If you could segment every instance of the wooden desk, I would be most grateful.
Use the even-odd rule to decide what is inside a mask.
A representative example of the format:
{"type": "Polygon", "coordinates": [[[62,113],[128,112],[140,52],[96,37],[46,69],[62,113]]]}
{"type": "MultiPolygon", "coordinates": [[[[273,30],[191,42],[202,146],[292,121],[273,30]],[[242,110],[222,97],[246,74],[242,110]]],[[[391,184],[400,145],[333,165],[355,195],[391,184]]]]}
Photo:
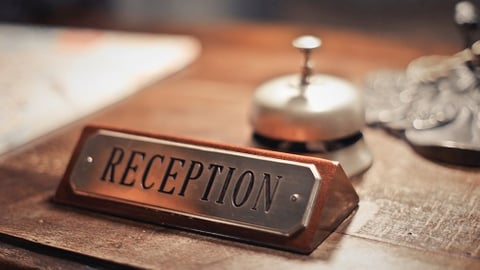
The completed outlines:
{"type": "Polygon", "coordinates": [[[345,222],[309,256],[305,256],[226,240],[53,204],[51,198],[60,180],[82,127],[91,122],[154,132],[191,137],[238,145],[249,145],[251,132],[248,117],[251,96],[256,86],[267,79],[283,74],[297,72],[301,62],[300,54],[289,46],[292,38],[305,33],[317,34],[324,40],[325,47],[314,55],[316,70],[346,77],[359,85],[368,71],[384,67],[403,68],[410,60],[425,54],[454,53],[455,47],[436,43],[432,46],[425,41],[393,40],[371,35],[324,28],[277,25],[232,25],[188,28],[158,28],[157,31],[194,34],[202,41],[203,51],[199,59],[187,69],[146,89],[124,101],[63,129],[0,159],[0,266],[68,268],[78,268],[83,264],[112,267],[134,267],[162,269],[249,269],[253,268],[280,269],[480,269],[480,169],[454,167],[429,161],[417,155],[406,143],[379,130],[367,128],[363,134],[375,157],[374,165],[363,175],[352,180],[360,198],[360,206],[357,213],[345,222]]]}

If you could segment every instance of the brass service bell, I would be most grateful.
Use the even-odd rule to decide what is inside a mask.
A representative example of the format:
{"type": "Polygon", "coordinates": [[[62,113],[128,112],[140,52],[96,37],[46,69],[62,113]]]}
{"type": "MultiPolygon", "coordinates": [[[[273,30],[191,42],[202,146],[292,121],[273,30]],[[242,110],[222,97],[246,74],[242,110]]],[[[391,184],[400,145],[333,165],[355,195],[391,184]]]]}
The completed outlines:
{"type": "Polygon", "coordinates": [[[364,103],[362,97],[352,84],[345,80],[334,76],[323,74],[312,74],[312,64],[310,60],[310,55],[313,50],[321,46],[321,40],[313,36],[301,36],[293,41],[293,46],[303,52],[305,57],[301,73],[283,76],[269,81],[258,87],[253,96],[252,112],[250,116],[254,131],[254,143],[258,146],[275,150],[321,157],[326,159],[339,161],[349,177],[356,175],[366,170],[371,165],[373,158],[364,141],[361,131],[365,124],[364,103]]]}

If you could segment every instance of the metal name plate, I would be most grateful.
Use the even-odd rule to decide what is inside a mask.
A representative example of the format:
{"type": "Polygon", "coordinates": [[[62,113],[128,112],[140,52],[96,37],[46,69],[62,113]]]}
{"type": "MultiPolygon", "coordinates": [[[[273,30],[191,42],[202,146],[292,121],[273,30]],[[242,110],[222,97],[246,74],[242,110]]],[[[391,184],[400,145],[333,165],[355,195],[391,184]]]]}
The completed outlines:
{"type": "Polygon", "coordinates": [[[202,219],[212,219],[218,222],[241,226],[287,236],[305,227],[310,217],[310,210],[320,184],[320,176],[313,165],[258,156],[242,153],[192,145],[110,131],[102,130],[88,138],[84,146],[72,173],[72,183],[74,192],[87,194],[120,201],[130,204],[135,204],[202,219]]]}
{"type": "Polygon", "coordinates": [[[264,235],[268,242],[284,241],[301,234],[314,224],[318,224],[318,207],[323,207],[320,203],[326,201],[325,192],[321,192],[323,185],[331,186],[330,179],[325,183],[317,164],[294,159],[284,159],[290,155],[260,155],[253,150],[239,151],[210,144],[205,144],[160,137],[155,137],[100,128],[87,128],[73,156],[62,183],[57,191],[56,201],[85,207],[128,217],[238,238],[253,242],[265,242],[261,239],[264,235]],[[253,239],[247,238],[250,232],[253,239]]]}

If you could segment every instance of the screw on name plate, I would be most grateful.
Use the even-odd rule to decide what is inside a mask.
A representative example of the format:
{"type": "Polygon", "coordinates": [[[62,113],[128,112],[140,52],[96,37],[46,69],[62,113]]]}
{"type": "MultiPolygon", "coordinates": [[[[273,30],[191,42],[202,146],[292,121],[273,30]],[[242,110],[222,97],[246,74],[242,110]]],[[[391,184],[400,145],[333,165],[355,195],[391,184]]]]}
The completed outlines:
{"type": "Polygon", "coordinates": [[[290,196],[290,200],[293,202],[295,202],[299,200],[300,199],[300,195],[298,194],[293,194],[290,196]]]}

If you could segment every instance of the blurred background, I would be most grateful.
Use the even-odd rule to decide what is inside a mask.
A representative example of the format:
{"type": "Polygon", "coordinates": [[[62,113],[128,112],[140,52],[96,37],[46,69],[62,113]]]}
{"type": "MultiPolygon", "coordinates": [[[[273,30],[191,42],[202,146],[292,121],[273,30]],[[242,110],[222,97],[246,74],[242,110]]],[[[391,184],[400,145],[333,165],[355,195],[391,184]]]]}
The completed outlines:
{"type": "MultiPolygon", "coordinates": [[[[459,35],[453,22],[453,12],[456,0],[356,0],[321,1],[311,0],[201,0],[54,0],[1,0],[0,5],[0,20],[6,22],[17,22],[41,24],[70,25],[138,30],[145,29],[152,25],[201,23],[206,24],[227,23],[233,21],[275,23],[317,24],[335,27],[354,29],[363,32],[372,32],[409,38],[431,38],[441,42],[459,42],[459,35]]],[[[473,2],[478,6],[480,0],[473,2]]]]}

